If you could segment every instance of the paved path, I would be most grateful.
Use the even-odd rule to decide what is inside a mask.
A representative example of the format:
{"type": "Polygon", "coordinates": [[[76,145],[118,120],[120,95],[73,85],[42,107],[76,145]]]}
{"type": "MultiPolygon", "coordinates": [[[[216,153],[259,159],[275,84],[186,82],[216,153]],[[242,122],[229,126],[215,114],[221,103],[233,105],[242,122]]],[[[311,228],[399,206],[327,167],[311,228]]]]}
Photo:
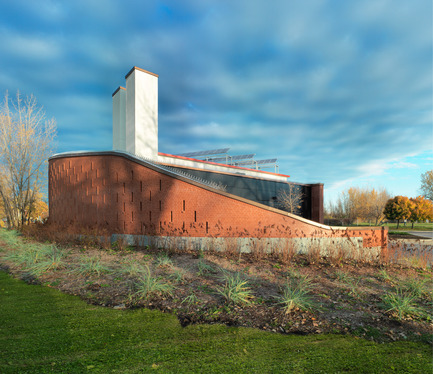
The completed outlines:
{"type": "Polygon", "coordinates": [[[408,231],[409,234],[426,238],[430,238],[433,239],[433,231],[408,231]]]}

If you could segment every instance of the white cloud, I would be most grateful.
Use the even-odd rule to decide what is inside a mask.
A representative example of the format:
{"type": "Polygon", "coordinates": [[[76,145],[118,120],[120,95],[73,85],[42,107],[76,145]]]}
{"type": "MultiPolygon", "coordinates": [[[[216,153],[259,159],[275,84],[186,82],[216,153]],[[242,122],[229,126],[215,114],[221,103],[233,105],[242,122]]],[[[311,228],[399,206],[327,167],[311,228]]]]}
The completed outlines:
{"type": "Polygon", "coordinates": [[[38,36],[15,33],[9,30],[0,29],[0,37],[2,41],[0,48],[1,53],[9,59],[12,57],[19,59],[27,59],[45,61],[51,61],[59,58],[62,56],[63,50],[60,42],[54,38],[43,35],[38,36]]]}

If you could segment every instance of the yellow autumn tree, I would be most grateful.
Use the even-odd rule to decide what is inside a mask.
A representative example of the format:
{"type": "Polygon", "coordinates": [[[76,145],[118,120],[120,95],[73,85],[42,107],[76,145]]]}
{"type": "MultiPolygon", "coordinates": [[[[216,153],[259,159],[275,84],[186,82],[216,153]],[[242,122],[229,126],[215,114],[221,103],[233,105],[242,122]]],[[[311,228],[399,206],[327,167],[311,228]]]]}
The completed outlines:
{"type": "Polygon", "coordinates": [[[48,158],[53,151],[53,144],[56,133],[56,124],[54,119],[46,120],[43,108],[38,105],[33,95],[23,99],[18,91],[15,100],[11,100],[6,92],[3,104],[0,110],[0,196],[9,228],[19,228],[30,222],[32,215],[35,210],[46,182],[46,170],[48,158]]]}
{"type": "Polygon", "coordinates": [[[409,219],[412,223],[412,230],[415,222],[424,222],[427,220],[433,220],[433,202],[427,199],[422,196],[418,196],[417,198],[411,198],[409,207],[410,213],[409,219]]]}
{"type": "Polygon", "coordinates": [[[358,220],[365,222],[373,222],[377,225],[380,221],[384,219],[383,210],[390,196],[388,192],[384,188],[380,189],[370,188],[366,187],[362,188],[358,187],[350,187],[350,188],[342,192],[336,203],[330,207],[330,213],[333,218],[339,219],[347,224],[351,224],[358,220]]]}

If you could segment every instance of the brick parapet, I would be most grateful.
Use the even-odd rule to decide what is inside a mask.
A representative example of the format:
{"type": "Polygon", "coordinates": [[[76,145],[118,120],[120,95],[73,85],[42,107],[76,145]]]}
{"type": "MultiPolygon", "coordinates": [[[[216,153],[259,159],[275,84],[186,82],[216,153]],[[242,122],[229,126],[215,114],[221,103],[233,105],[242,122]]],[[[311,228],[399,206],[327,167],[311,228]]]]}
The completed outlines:
{"type": "Polygon", "coordinates": [[[103,152],[101,153],[80,153],[54,156],[49,161],[49,199],[50,221],[59,225],[81,228],[86,227],[119,234],[206,237],[300,238],[305,237],[325,238],[362,237],[364,247],[374,247],[386,245],[387,233],[378,228],[335,228],[319,224],[264,205],[204,186],[127,155],[115,152],[103,152]]]}

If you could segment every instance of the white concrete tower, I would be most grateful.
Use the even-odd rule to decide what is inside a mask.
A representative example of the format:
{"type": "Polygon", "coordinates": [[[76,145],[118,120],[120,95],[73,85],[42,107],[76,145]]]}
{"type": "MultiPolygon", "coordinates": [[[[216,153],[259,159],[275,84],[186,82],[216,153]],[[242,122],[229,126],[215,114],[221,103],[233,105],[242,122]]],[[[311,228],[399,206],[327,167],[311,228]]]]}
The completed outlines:
{"type": "Polygon", "coordinates": [[[126,151],[138,155],[157,160],[158,158],[158,75],[144,70],[134,66],[126,76],[126,121],[125,125],[126,143],[126,151]]]}
{"type": "Polygon", "coordinates": [[[126,88],[122,87],[118,87],[112,95],[113,115],[113,150],[126,151],[126,88]]]}

